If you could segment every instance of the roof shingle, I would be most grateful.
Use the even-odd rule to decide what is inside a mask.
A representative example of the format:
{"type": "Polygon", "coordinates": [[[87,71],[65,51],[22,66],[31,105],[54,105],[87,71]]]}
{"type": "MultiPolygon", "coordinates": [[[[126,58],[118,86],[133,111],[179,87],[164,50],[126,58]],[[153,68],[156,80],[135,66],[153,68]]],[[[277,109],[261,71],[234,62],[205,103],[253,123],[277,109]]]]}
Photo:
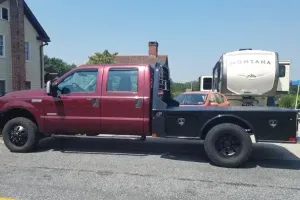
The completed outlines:
{"type": "Polygon", "coordinates": [[[126,56],[119,55],[115,57],[115,64],[154,64],[157,62],[167,63],[168,61],[168,56],[166,55],[159,55],[156,57],[145,55],[144,57],[143,55],[141,56],[138,55],[126,56]]]}

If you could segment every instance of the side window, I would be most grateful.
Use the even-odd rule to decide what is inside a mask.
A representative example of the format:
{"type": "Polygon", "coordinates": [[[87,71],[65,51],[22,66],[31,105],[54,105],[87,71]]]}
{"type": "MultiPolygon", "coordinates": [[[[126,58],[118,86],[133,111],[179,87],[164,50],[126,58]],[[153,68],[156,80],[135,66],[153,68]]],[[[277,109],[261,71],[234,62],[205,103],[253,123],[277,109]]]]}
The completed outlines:
{"type": "Polygon", "coordinates": [[[210,99],[211,102],[217,102],[216,98],[214,94],[211,94],[210,99]]]}
{"type": "Polygon", "coordinates": [[[215,95],[216,95],[217,100],[218,104],[224,103],[224,99],[222,95],[216,93],[215,95]]]}
{"type": "Polygon", "coordinates": [[[58,92],[62,94],[67,94],[77,92],[95,92],[96,90],[97,78],[98,72],[96,71],[80,71],[78,70],[73,73],[65,78],[63,81],[58,84],[58,92]]]}
{"type": "Polygon", "coordinates": [[[138,90],[138,69],[110,69],[108,73],[106,91],[111,92],[137,92],[138,90]]]}
{"type": "Polygon", "coordinates": [[[285,77],[285,65],[279,65],[279,77],[285,77]]]}

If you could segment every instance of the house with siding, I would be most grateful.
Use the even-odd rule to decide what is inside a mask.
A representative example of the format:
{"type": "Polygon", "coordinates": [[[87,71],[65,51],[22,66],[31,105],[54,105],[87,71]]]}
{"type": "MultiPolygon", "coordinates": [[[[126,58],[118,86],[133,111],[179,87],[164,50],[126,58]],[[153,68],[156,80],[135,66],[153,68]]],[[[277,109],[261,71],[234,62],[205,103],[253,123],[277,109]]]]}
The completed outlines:
{"type": "Polygon", "coordinates": [[[36,89],[44,87],[44,59],[43,48],[51,40],[32,12],[24,0],[0,0],[0,93],[1,93],[24,89],[36,89]]]}
{"type": "Polygon", "coordinates": [[[158,52],[159,43],[155,41],[151,41],[149,42],[148,43],[148,55],[117,55],[114,61],[115,61],[115,64],[155,64],[156,62],[160,62],[164,64],[168,65],[168,55],[159,55],[158,52]]]}

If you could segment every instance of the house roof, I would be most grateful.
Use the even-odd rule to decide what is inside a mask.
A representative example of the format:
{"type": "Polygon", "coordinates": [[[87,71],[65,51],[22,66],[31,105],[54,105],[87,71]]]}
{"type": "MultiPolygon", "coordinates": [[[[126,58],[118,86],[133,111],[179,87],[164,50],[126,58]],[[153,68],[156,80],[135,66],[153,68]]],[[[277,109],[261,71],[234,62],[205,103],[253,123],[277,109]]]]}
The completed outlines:
{"type": "Polygon", "coordinates": [[[166,55],[159,55],[156,57],[145,55],[119,55],[115,57],[115,64],[154,64],[157,62],[168,63],[168,56],[166,55]]]}
{"type": "MultiPolygon", "coordinates": [[[[24,14],[26,17],[38,34],[38,38],[36,38],[45,42],[49,42],[51,41],[49,36],[48,36],[46,32],[38,21],[37,19],[32,12],[24,0],[24,14]]],[[[0,4],[6,1],[7,0],[0,0],[0,4]]]]}

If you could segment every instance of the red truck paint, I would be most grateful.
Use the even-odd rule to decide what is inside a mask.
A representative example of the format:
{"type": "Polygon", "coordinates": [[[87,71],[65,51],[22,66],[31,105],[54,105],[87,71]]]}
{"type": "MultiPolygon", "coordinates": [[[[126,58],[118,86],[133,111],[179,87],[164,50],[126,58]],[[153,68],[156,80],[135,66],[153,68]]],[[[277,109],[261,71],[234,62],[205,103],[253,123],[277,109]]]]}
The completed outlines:
{"type": "Polygon", "coordinates": [[[80,66],[68,72],[53,83],[59,83],[76,70],[87,68],[94,68],[98,69],[98,78],[95,92],[76,92],[68,94],[63,94],[58,97],[48,96],[45,89],[37,90],[27,90],[12,92],[0,98],[3,105],[1,112],[15,108],[19,108],[27,110],[32,113],[37,121],[40,131],[47,134],[52,133],[62,133],[67,134],[82,133],[99,134],[103,133],[145,135],[149,133],[150,101],[150,83],[151,77],[150,70],[148,65],[94,65],[80,66]],[[113,68],[134,68],[138,69],[138,92],[107,92],[106,90],[108,71],[113,68]],[[93,107],[90,99],[99,97],[99,107],[93,107]],[[135,103],[136,99],[140,99],[142,103],[140,108],[135,108],[135,103]]]}

